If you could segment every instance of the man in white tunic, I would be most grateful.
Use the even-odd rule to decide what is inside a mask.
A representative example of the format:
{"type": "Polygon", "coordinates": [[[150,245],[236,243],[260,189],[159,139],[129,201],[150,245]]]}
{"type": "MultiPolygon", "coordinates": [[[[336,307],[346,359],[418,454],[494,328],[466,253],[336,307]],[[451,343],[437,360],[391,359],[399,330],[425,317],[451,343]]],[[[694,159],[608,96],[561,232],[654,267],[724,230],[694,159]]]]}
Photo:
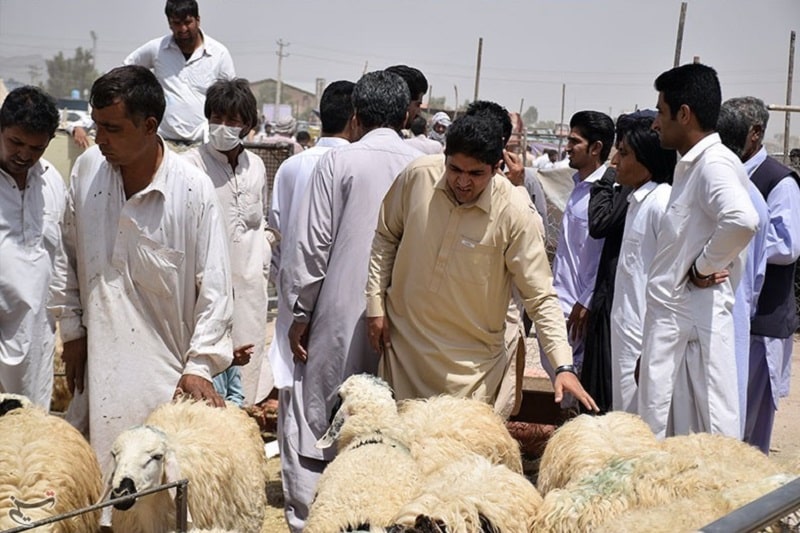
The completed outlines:
{"type": "MultiPolygon", "coordinates": [[[[295,229],[299,223],[297,219],[297,207],[307,187],[311,174],[322,155],[333,148],[349,144],[351,133],[352,106],[351,95],[355,83],[341,80],[330,83],[323,92],[320,101],[321,135],[316,145],[285,160],[278,169],[275,175],[271,205],[269,213],[269,227],[279,233],[281,239],[273,249],[270,276],[277,288],[277,316],[275,321],[273,338],[269,348],[269,358],[275,379],[275,386],[283,391],[292,386],[294,363],[288,340],[288,331],[293,319],[288,300],[291,287],[283,275],[284,265],[294,255],[288,254],[287,261],[282,261],[281,249],[293,250],[298,242],[295,229]]],[[[278,431],[281,432],[280,419],[285,410],[280,409],[278,431]]]]}
{"type": "MultiPolygon", "coordinates": [[[[220,80],[209,88],[205,105],[205,114],[209,122],[210,142],[185,152],[184,157],[210,177],[222,208],[230,254],[234,301],[232,338],[235,348],[248,347],[251,352],[250,362],[240,368],[246,406],[257,403],[265,398],[272,390],[274,381],[266,356],[267,310],[267,278],[265,270],[270,267],[271,249],[265,235],[268,189],[265,166],[260,157],[243,147],[242,140],[258,122],[257,103],[246,79],[220,80]]],[[[234,367],[227,372],[237,372],[240,367],[234,367]]]]}
{"type": "Polygon", "coordinates": [[[398,133],[405,120],[410,96],[405,81],[395,74],[377,71],[365,74],[357,83],[352,93],[355,127],[363,135],[358,142],[329,151],[319,161],[298,209],[297,246],[292,250],[283,249],[283,256],[296,255],[286,266],[284,275],[291,285],[289,304],[295,318],[289,330],[290,347],[296,362],[292,392],[286,415],[282,461],[292,461],[292,474],[297,492],[285,503],[289,526],[294,532],[302,529],[319,475],[335,453],[334,449],[319,450],[314,445],[327,429],[339,386],[350,375],[363,372],[377,373],[378,355],[368,344],[363,289],[366,283],[371,242],[381,202],[396,176],[414,159],[422,154],[407,145],[398,133]]]}
{"type": "Polygon", "coordinates": [[[657,250],[650,269],[646,300],[647,304],[639,386],[638,411],[658,437],[695,432],[712,432],[736,437],[741,433],[732,313],[735,292],[740,280],[748,243],[757,229],[758,218],[747,193],[747,176],[738,158],[722,144],[714,131],[721,103],[721,91],[716,72],[710,67],[699,64],[688,64],[663,73],[655,81],[658,98],[658,113],[652,128],[659,132],[662,147],[676,149],[681,157],[676,166],[670,200],[657,237],[657,250]]]}
{"type": "Polygon", "coordinates": [[[163,119],[159,127],[159,133],[165,140],[182,145],[198,144],[207,139],[207,124],[204,114],[204,104],[207,89],[218,79],[233,79],[235,75],[234,65],[230,54],[226,47],[200,30],[200,17],[196,0],[166,0],[165,12],[171,33],[149,41],[129,54],[124,61],[124,65],[140,65],[152,69],[164,89],[167,105],[163,119]]]}
{"type": "Polygon", "coordinates": [[[144,67],[128,66],[114,69],[94,82],[90,96],[97,129],[97,145],[78,158],[72,171],[69,200],[64,225],[64,242],[69,266],[60,273],[63,286],[58,299],[69,389],[77,391],[67,416],[74,421],[88,414],[90,441],[102,464],[107,465],[111,443],[121,431],[144,420],[151,410],[181,392],[219,407],[225,406],[211,383],[212,376],[226,369],[232,361],[231,325],[232,309],[230,266],[221,211],[212,183],[206,175],[166,148],[156,131],[165,106],[163,91],[154,75],[144,67]]]}
{"type": "Polygon", "coordinates": [[[53,380],[53,357],[55,342],[55,323],[48,314],[51,278],[61,247],[59,222],[66,206],[66,190],[60,173],[48,162],[41,157],[54,135],[59,123],[59,116],[54,99],[36,87],[25,86],[10,91],[0,109],[0,392],[25,395],[38,406],[49,410],[53,380]]]}

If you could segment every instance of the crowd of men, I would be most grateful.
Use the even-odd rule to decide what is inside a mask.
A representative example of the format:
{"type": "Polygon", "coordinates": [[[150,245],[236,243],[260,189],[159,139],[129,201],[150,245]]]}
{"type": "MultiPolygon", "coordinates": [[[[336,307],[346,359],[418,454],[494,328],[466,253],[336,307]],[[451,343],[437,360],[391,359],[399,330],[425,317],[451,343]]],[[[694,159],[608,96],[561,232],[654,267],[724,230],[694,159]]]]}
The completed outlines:
{"type": "Polygon", "coordinates": [[[539,177],[557,162],[553,152],[525,167],[509,111],[494,102],[476,101],[456,121],[437,113],[429,124],[419,109],[429,84],[421,71],[402,64],[327,85],[320,102],[321,136],[310,149],[301,147],[277,169],[270,206],[264,162],[242,145],[260,122],[248,81],[237,77],[228,49],[202,31],[196,0],[166,0],[169,34],[148,42],[94,82],[91,91],[92,121],[71,129],[76,141],[87,148],[74,164],[67,182],[42,156],[59,124],[54,99],[36,87],[12,90],[0,109],[0,392],[20,393],[48,409],[52,391],[55,324],[59,323],[68,383],[75,395],[66,417],[88,437],[104,467],[114,438],[159,405],[181,394],[224,408],[226,400],[249,406],[279,391],[278,433],[287,525],[302,532],[318,478],[334,455],[314,445],[326,430],[340,384],[352,374],[367,372],[386,378],[398,400],[445,394],[482,399],[506,417],[519,406],[525,345],[522,314],[534,330],[558,402],[594,412],[624,410],[639,414],[658,437],[708,431],[743,439],[767,453],[778,399],[788,393],[793,334],[798,327],[793,285],[800,244],[800,177],[768,155],[762,145],[769,112],[757,97],[733,98],[723,103],[716,71],[698,63],[672,68],[654,79],[656,108],[613,118],[593,110],[573,114],[566,150],[575,183],[565,207],[552,268],[544,248],[546,201],[539,177]],[[278,309],[272,345],[266,343],[268,278],[278,290],[278,309]],[[85,134],[95,129],[94,147],[85,134]]]}

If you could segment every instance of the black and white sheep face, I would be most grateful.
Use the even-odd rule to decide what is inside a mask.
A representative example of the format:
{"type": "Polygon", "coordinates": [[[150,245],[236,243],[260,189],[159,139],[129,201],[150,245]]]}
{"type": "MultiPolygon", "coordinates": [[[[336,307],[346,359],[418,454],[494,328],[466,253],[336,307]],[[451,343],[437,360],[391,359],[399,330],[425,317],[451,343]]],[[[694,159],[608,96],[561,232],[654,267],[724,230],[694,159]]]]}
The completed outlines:
{"type": "Polygon", "coordinates": [[[0,417],[11,411],[16,409],[32,407],[32,402],[26,397],[21,395],[8,393],[0,393],[0,417]]]}
{"type": "MultiPolygon", "coordinates": [[[[116,498],[148,489],[164,483],[170,466],[171,458],[165,434],[156,428],[145,426],[139,426],[123,432],[115,441],[111,452],[114,463],[114,467],[110,482],[111,498],[116,498]]],[[[135,499],[125,503],[115,504],[115,509],[126,510],[133,506],[135,499]]]]}

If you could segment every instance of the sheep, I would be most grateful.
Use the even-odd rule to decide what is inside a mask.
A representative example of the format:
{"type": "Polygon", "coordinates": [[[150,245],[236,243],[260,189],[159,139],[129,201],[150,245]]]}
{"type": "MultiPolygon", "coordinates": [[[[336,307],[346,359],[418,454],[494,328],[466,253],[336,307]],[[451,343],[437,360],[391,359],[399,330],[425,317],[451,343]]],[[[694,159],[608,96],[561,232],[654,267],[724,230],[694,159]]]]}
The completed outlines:
{"type": "MultiPolygon", "coordinates": [[[[91,447],[81,434],[61,418],[49,415],[21,395],[0,394],[0,485],[0,530],[5,530],[53,516],[88,507],[99,500],[102,489],[102,478],[97,459],[91,447]]],[[[53,533],[80,533],[100,531],[100,511],[84,514],[36,529],[53,533]]]]}
{"type": "Polygon", "coordinates": [[[407,400],[400,403],[399,408],[401,431],[407,441],[412,455],[417,462],[423,475],[428,475],[461,456],[472,453],[486,457],[491,463],[504,465],[514,472],[522,474],[522,462],[519,444],[509,433],[502,418],[494,412],[491,406],[478,400],[442,395],[422,400],[407,400]]]}
{"type": "Polygon", "coordinates": [[[666,533],[695,531],[734,510],[776,489],[793,480],[795,476],[784,474],[778,474],[730,488],[720,492],[708,492],[701,497],[681,498],[662,506],[633,509],[596,527],[597,533],[612,533],[637,530],[652,533],[666,533]]]}
{"type": "Polygon", "coordinates": [[[657,449],[658,441],[646,423],[638,416],[624,412],[611,412],[601,416],[581,415],[571,420],[556,430],[550,439],[541,458],[538,476],[537,487],[541,494],[545,495],[551,490],[564,487],[572,480],[577,480],[586,475],[598,472],[609,459],[632,457],[657,449]]]}
{"type": "MultiPolygon", "coordinates": [[[[217,528],[254,533],[260,530],[267,504],[266,495],[267,472],[263,444],[256,423],[243,411],[229,402],[225,409],[214,408],[203,402],[181,400],[160,406],[150,414],[143,425],[130,428],[119,435],[112,447],[113,467],[107,489],[113,498],[118,497],[184,478],[189,480],[187,499],[191,525],[197,528],[217,528]]],[[[115,505],[112,520],[114,530],[130,533],[153,533],[170,530],[175,524],[174,489],[168,493],[163,491],[139,498],[133,502],[115,505]]]]}
{"type": "MultiPolygon", "coordinates": [[[[751,484],[755,487],[772,487],[763,479],[779,474],[778,468],[756,449],[735,439],[719,435],[697,434],[668,438],[651,451],[646,451],[635,456],[629,454],[613,456],[603,465],[596,464],[593,471],[579,478],[570,480],[563,488],[552,490],[546,494],[536,522],[537,529],[552,531],[570,531],[594,529],[606,521],[612,521],[634,510],[640,510],[644,516],[649,508],[662,508],[684,499],[693,500],[709,516],[724,514],[731,506],[744,497],[735,495],[736,488],[751,484]],[[729,500],[720,499],[720,494],[732,494],[729,500]]],[[[682,527],[681,517],[676,517],[674,528],[682,527]]]]}
{"type": "Polygon", "coordinates": [[[484,457],[476,454],[469,454],[443,467],[428,478],[419,495],[404,506],[393,519],[395,531],[425,530],[419,523],[434,524],[437,529],[428,526],[429,531],[467,532],[482,531],[500,531],[510,533],[526,533],[533,530],[533,523],[542,499],[535,487],[526,478],[503,465],[494,464],[484,457]],[[397,527],[405,525],[405,530],[397,527]]]}
{"type": "Polygon", "coordinates": [[[362,528],[376,528],[388,525],[400,506],[415,495],[418,487],[417,466],[405,444],[397,437],[396,428],[399,427],[396,404],[392,396],[392,391],[384,381],[374,376],[360,374],[349,377],[339,388],[339,395],[342,402],[335,415],[329,428],[316,445],[321,448],[337,444],[338,455],[325,469],[318,482],[315,497],[311,505],[305,529],[305,533],[335,533],[362,528]]]}

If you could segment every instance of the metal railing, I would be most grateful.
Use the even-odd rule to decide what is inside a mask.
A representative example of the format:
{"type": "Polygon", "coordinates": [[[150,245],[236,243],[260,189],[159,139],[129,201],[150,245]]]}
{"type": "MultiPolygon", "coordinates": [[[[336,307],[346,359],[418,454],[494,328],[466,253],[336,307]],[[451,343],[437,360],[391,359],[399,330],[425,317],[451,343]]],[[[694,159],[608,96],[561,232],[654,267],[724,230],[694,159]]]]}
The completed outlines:
{"type": "Polygon", "coordinates": [[[161,485],[133,494],[116,498],[84,508],[43,519],[0,532],[1,533],[18,533],[31,530],[38,527],[65,520],[84,514],[92,512],[120,503],[126,502],[161,491],[176,488],[175,502],[176,508],[176,533],[186,533],[188,526],[188,509],[187,505],[188,479],[183,479],[178,481],[161,485]]]}
{"type": "MultiPolygon", "coordinates": [[[[702,533],[742,533],[757,532],[768,526],[770,526],[796,512],[800,507],[800,477],[783,486],[737,509],[717,520],[699,529],[702,533]]],[[[796,531],[797,524],[784,524],[788,529],[780,529],[777,531],[796,531]]]]}

